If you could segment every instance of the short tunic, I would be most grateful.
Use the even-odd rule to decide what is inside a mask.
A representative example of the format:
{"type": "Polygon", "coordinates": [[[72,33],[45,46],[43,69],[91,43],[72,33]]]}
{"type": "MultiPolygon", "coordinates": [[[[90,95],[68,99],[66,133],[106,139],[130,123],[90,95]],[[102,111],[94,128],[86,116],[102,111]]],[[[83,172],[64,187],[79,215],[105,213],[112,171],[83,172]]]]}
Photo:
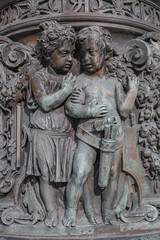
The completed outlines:
{"type": "MultiPolygon", "coordinates": [[[[72,162],[76,146],[74,139],[74,133],[71,122],[71,119],[65,115],[64,108],[64,102],[62,105],[48,112],[43,111],[39,104],[38,107],[31,115],[30,122],[30,130],[29,128],[30,136],[30,147],[28,163],[27,170],[28,175],[40,176],[42,171],[42,167],[48,167],[49,176],[50,182],[68,182],[71,175],[72,167],[72,162]]],[[[32,78],[37,81],[40,88],[32,93],[37,100],[39,96],[43,97],[54,93],[58,91],[61,87],[62,76],[54,75],[49,73],[47,69],[42,69],[34,74],[32,78]]]]}

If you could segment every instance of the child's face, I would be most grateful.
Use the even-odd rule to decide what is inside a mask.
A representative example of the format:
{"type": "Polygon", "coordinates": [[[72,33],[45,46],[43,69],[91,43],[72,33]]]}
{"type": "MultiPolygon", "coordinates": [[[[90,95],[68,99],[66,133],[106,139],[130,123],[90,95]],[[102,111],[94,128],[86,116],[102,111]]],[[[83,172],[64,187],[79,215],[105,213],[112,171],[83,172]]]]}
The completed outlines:
{"type": "Polygon", "coordinates": [[[105,50],[102,50],[99,45],[97,43],[102,40],[97,36],[93,36],[92,38],[88,38],[83,41],[83,45],[81,46],[82,60],[82,65],[84,69],[85,70],[91,74],[98,72],[104,65],[105,61],[105,50]]]}
{"type": "Polygon", "coordinates": [[[70,41],[67,40],[63,41],[62,45],[53,52],[49,62],[49,66],[58,74],[65,74],[71,69],[72,65],[72,59],[74,52],[75,48],[75,44],[74,44],[70,41]]]}

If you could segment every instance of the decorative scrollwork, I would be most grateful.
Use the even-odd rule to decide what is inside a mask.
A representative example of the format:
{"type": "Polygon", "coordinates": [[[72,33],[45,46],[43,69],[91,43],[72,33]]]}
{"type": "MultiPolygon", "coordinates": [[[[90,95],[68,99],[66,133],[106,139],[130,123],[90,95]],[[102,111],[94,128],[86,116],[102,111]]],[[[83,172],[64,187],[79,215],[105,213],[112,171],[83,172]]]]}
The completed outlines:
{"type": "Polygon", "coordinates": [[[32,219],[33,217],[24,213],[20,208],[16,207],[11,207],[13,208],[9,208],[3,211],[1,218],[2,222],[6,225],[10,225],[15,222],[18,223],[25,224],[29,223],[30,220],[34,220],[32,219]]]}
{"type": "Polygon", "coordinates": [[[103,0],[97,0],[97,4],[92,5],[91,7],[91,11],[94,12],[96,11],[102,13],[107,13],[124,16],[133,17],[141,17],[139,16],[140,12],[140,5],[138,0],[132,1],[114,0],[107,1],[107,2],[103,0]]]}
{"type": "Polygon", "coordinates": [[[10,43],[2,48],[1,53],[2,60],[6,67],[15,69],[16,68],[17,68],[25,63],[26,60],[27,62],[27,57],[26,50],[29,50],[23,46],[25,45],[23,45],[19,43],[10,43]]]}
{"type": "Polygon", "coordinates": [[[39,202],[36,195],[36,191],[34,189],[34,185],[36,185],[36,184],[33,179],[31,184],[31,182],[29,182],[24,186],[23,191],[24,196],[23,199],[23,204],[25,208],[26,208],[28,213],[33,217],[31,217],[32,223],[32,224],[36,224],[39,220],[40,221],[44,220],[45,214],[45,212],[43,208],[39,202]]]}
{"type": "Polygon", "coordinates": [[[4,26],[15,21],[33,17],[37,16],[53,14],[54,13],[58,14],[64,12],[85,12],[109,14],[132,18],[141,20],[147,22],[152,25],[159,28],[160,26],[159,21],[160,23],[160,13],[159,9],[155,6],[151,5],[147,0],[147,2],[138,0],[108,0],[110,1],[102,0],[96,0],[92,1],[86,0],[64,0],[63,3],[53,0],[39,0],[33,1],[35,0],[30,0],[24,1],[23,1],[7,6],[0,11],[0,26],[4,26]]]}
{"type": "Polygon", "coordinates": [[[134,67],[135,70],[140,71],[144,70],[145,68],[145,64],[147,61],[149,57],[149,53],[150,51],[148,43],[145,42],[140,39],[136,39],[129,42],[129,45],[128,50],[125,56],[125,57],[127,61],[132,63],[134,67]]]}
{"type": "Polygon", "coordinates": [[[131,212],[127,212],[126,210],[121,212],[119,216],[119,217],[122,221],[126,223],[135,222],[140,222],[138,221],[146,220],[147,222],[151,222],[155,221],[158,217],[158,212],[157,208],[153,207],[155,206],[147,205],[141,205],[141,206],[137,208],[131,212]]]}
{"type": "Polygon", "coordinates": [[[91,5],[90,10],[92,11],[90,12],[94,12],[97,11],[103,7],[103,3],[102,0],[97,0],[96,2],[98,3],[91,5]]]}
{"type": "Polygon", "coordinates": [[[17,109],[17,103],[22,101],[25,97],[24,91],[27,87],[28,82],[26,81],[26,77],[25,72],[28,67],[29,61],[31,58],[31,50],[27,47],[19,43],[14,43],[9,39],[5,37],[0,37],[0,86],[1,93],[0,96],[0,167],[0,194],[5,195],[9,193],[13,189],[15,181],[20,173],[19,171],[21,164],[17,157],[17,151],[22,151],[20,146],[17,143],[17,139],[21,133],[18,136],[17,127],[20,127],[20,122],[16,114],[21,112],[21,104],[17,109]]]}
{"type": "Polygon", "coordinates": [[[160,65],[160,34],[156,33],[146,33],[141,38],[131,41],[128,50],[127,54],[125,56],[128,62],[130,62],[135,70],[139,75],[139,88],[136,101],[136,106],[139,112],[138,123],[139,123],[138,140],[140,155],[142,162],[143,166],[145,169],[147,178],[154,182],[154,192],[157,193],[160,191],[159,183],[160,181],[160,163],[159,159],[160,155],[160,126],[159,124],[160,120],[160,116],[159,112],[160,106],[159,90],[160,86],[160,73],[159,69],[160,65]]]}
{"type": "Polygon", "coordinates": [[[43,0],[45,1],[37,0],[28,0],[26,1],[22,1],[19,3],[12,4],[9,6],[1,10],[0,15],[0,26],[3,26],[14,21],[36,16],[49,14],[56,13],[60,13],[61,10],[59,6],[55,4],[55,0],[43,0]]]}

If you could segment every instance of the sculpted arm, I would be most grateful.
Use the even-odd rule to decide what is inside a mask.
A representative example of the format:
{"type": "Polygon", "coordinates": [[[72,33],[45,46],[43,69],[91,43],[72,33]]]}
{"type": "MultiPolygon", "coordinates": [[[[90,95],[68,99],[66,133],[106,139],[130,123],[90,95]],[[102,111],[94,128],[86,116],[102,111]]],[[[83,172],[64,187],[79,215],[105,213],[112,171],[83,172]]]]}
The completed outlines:
{"type": "Polygon", "coordinates": [[[66,114],[74,118],[87,118],[104,117],[107,112],[107,108],[105,105],[101,104],[91,104],[91,103],[87,105],[85,103],[85,94],[83,90],[81,90],[79,89],[74,92],[73,93],[67,101],[65,105],[65,108],[66,114]]]}
{"type": "Polygon", "coordinates": [[[116,92],[117,104],[119,113],[122,118],[127,118],[134,105],[136,97],[137,97],[138,87],[138,82],[136,77],[130,76],[129,75],[128,80],[129,90],[124,98],[122,95],[122,85],[121,87],[119,83],[116,87],[116,92]]]}
{"type": "Polygon", "coordinates": [[[47,112],[60,106],[69,96],[73,91],[74,87],[75,78],[72,78],[72,75],[69,75],[69,76],[64,82],[62,89],[58,90],[58,91],[51,94],[46,94],[44,89],[45,87],[42,83],[42,81],[38,81],[41,79],[38,79],[35,75],[35,77],[32,81],[32,90],[36,99],[38,103],[45,112],[47,112]]]}
{"type": "Polygon", "coordinates": [[[88,118],[93,117],[92,115],[91,108],[89,106],[78,104],[72,102],[71,99],[68,99],[65,105],[65,110],[66,114],[70,116],[70,117],[77,118],[88,118]]]}

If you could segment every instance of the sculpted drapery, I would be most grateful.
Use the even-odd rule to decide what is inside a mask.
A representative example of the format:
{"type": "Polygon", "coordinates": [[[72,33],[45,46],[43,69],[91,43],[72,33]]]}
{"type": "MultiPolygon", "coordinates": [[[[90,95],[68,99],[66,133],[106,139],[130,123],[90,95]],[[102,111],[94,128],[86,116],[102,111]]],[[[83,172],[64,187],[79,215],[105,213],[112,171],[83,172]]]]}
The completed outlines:
{"type": "MultiPolygon", "coordinates": [[[[0,115],[1,121],[0,128],[0,174],[1,224],[6,227],[25,226],[24,235],[28,235],[28,228],[31,223],[35,229],[41,228],[40,236],[47,236],[46,229],[54,231],[53,236],[72,235],[74,230],[77,236],[92,234],[94,230],[100,233],[99,228],[103,228],[104,234],[120,225],[122,229],[130,229],[134,224],[135,229],[139,229],[137,223],[141,222],[141,231],[147,227],[151,229],[158,226],[159,218],[159,182],[160,170],[159,153],[160,146],[159,121],[159,77],[160,55],[160,33],[150,32],[142,34],[125,43],[126,47],[118,50],[112,39],[112,33],[107,28],[95,25],[75,27],[50,20],[43,21],[39,26],[39,35],[34,46],[14,41],[7,37],[0,37],[0,93],[0,115]]],[[[120,17],[124,15],[129,17],[138,14],[139,1],[132,2],[110,1],[108,5],[103,1],[98,1],[92,6],[92,12],[116,14],[120,17]],[[137,10],[133,11],[135,6],[137,10]]],[[[63,10],[71,6],[74,13],[84,10],[87,14],[91,9],[87,1],[69,1],[68,5],[64,3],[63,10]]],[[[56,7],[49,10],[60,12],[57,2],[55,1],[56,7]]],[[[54,6],[49,2],[49,7],[54,6]]]]}

